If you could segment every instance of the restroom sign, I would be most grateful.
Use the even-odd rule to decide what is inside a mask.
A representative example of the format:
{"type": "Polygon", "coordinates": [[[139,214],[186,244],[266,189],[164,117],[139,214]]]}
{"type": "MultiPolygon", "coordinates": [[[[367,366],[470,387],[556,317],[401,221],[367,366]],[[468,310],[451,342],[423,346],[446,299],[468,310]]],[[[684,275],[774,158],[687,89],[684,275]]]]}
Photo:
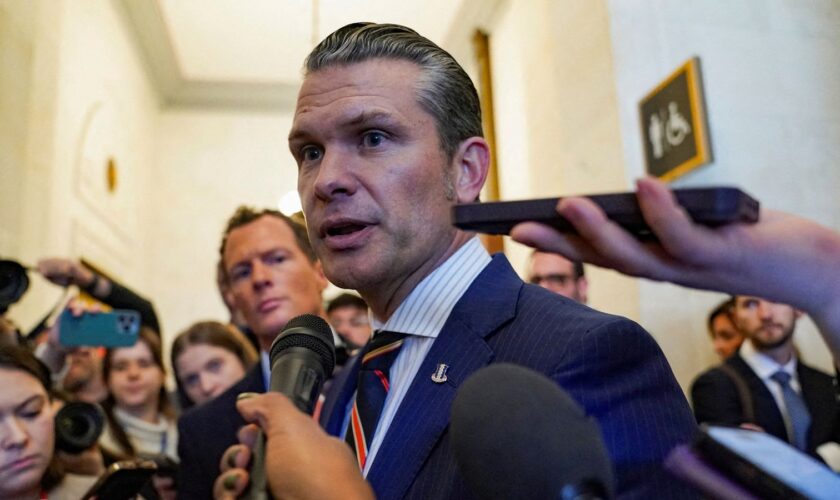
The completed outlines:
{"type": "Polygon", "coordinates": [[[647,174],[666,180],[672,180],[694,169],[711,161],[711,154],[706,123],[699,64],[699,58],[692,58],[670,75],[640,101],[639,107],[647,174]]]}

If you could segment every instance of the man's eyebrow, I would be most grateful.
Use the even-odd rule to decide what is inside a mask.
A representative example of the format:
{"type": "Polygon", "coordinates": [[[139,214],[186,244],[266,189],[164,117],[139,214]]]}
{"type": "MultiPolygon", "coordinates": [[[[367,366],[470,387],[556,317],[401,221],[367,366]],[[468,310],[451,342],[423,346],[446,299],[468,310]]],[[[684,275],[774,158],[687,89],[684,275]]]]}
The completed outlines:
{"type": "Polygon", "coordinates": [[[362,125],[363,124],[376,121],[383,121],[389,123],[396,122],[392,114],[384,111],[373,110],[368,112],[367,110],[361,112],[354,118],[348,121],[347,123],[352,126],[362,125]]]}
{"type": "MultiPolygon", "coordinates": [[[[371,123],[380,123],[391,126],[396,127],[400,126],[392,113],[386,111],[373,109],[375,110],[362,110],[345,120],[339,121],[339,128],[344,127],[356,127],[371,123]]],[[[293,142],[307,139],[310,135],[305,128],[292,129],[288,137],[288,142],[293,142]]]]}

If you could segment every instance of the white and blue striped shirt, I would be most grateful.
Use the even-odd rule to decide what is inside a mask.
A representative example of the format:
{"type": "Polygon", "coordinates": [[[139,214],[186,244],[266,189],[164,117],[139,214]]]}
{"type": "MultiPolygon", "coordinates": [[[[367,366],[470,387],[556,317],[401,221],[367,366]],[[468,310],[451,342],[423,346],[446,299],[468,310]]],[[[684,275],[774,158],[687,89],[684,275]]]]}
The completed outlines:
{"type": "MultiPolygon", "coordinates": [[[[374,331],[385,330],[409,334],[390,370],[389,378],[390,388],[367,457],[364,472],[365,477],[374,462],[379,447],[390,426],[397,411],[420,367],[457,302],[484,268],[490,263],[491,258],[477,237],[473,237],[442,264],[419,283],[385,323],[372,319],[374,331]]],[[[346,410],[343,433],[346,429],[353,401],[351,400],[346,410]]]]}

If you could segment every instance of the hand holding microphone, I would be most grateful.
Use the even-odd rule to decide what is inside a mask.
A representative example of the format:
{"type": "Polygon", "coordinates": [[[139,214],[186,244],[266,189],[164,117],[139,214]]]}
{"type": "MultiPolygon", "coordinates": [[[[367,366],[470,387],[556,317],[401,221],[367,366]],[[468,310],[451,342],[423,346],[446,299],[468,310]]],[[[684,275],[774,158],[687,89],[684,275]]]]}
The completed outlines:
{"type": "Polygon", "coordinates": [[[238,498],[248,485],[249,475],[247,468],[259,428],[264,433],[266,440],[265,457],[266,477],[269,490],[276,500],[294,500],[333,498],[366,500],[374,498],[373,492],[363,478],[353,457],[345,442],[326,434],[312,418],[298,410],[287,397],[277,393],[267,393],[259,395],[245,395],[236,405],[245,420],[253,423],[241,429],[239,436],[241,444],[229,448],[222,458],[222,473],[216,482],[214,490],[216,499],[226,500],[238,498]]]}
{"type": "Polygon", "coordinates": [[[373,498],[373,494],[361,475],[345,443],[325,434],[310,416],[315,406],[323,382],[333,370],[335,359],[333,339],[330,327],[322,318],[312,315],[302,315],[290,320],[273,343],[270,351],[271,373],[269,392],[263,395],[243,394],[237,404],[238,410],[251,425],[241,428],[239,435],[240,445],[231,446],[223,456],[221,464],[222,474],[214,484],[214,496],[218,499],[238,498],[242,493],[247,498],[268,498],[269,492],[276,499],[296,499],[337,497],[354,499],[373,498]]]}

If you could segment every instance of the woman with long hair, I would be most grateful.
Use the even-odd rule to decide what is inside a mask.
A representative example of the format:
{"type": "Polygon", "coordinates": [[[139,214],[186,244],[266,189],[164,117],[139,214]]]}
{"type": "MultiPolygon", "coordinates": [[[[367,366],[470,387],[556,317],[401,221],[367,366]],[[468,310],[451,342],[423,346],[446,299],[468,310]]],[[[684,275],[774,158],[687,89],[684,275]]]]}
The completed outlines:
{"type": "Polygon", "coordinates": [[[109,390],[109,395],[102,404],[105,411],[107,424],[100,441],[103,451],[112,458],[131,458],[139,456],[155,456],[164,455],[177,460],[177,437],[176,416],[168,397],[164,384],[165,376],[161,343],[156,333],[146,327],[142,327],[137,341],[133,346],[109,349],[103,361],[103,375],[109,390]]]}
{"type": "Polygon", "coordinates": [[[172,345],[171,354],[171,361],[176,377],[178,396],[183,409],[207,402],[225,391],[240,380],[258,359],[256,351],[243,335],[235,327],[214,321],[202,321],[194,324],[177,336],[172,345]]]}

